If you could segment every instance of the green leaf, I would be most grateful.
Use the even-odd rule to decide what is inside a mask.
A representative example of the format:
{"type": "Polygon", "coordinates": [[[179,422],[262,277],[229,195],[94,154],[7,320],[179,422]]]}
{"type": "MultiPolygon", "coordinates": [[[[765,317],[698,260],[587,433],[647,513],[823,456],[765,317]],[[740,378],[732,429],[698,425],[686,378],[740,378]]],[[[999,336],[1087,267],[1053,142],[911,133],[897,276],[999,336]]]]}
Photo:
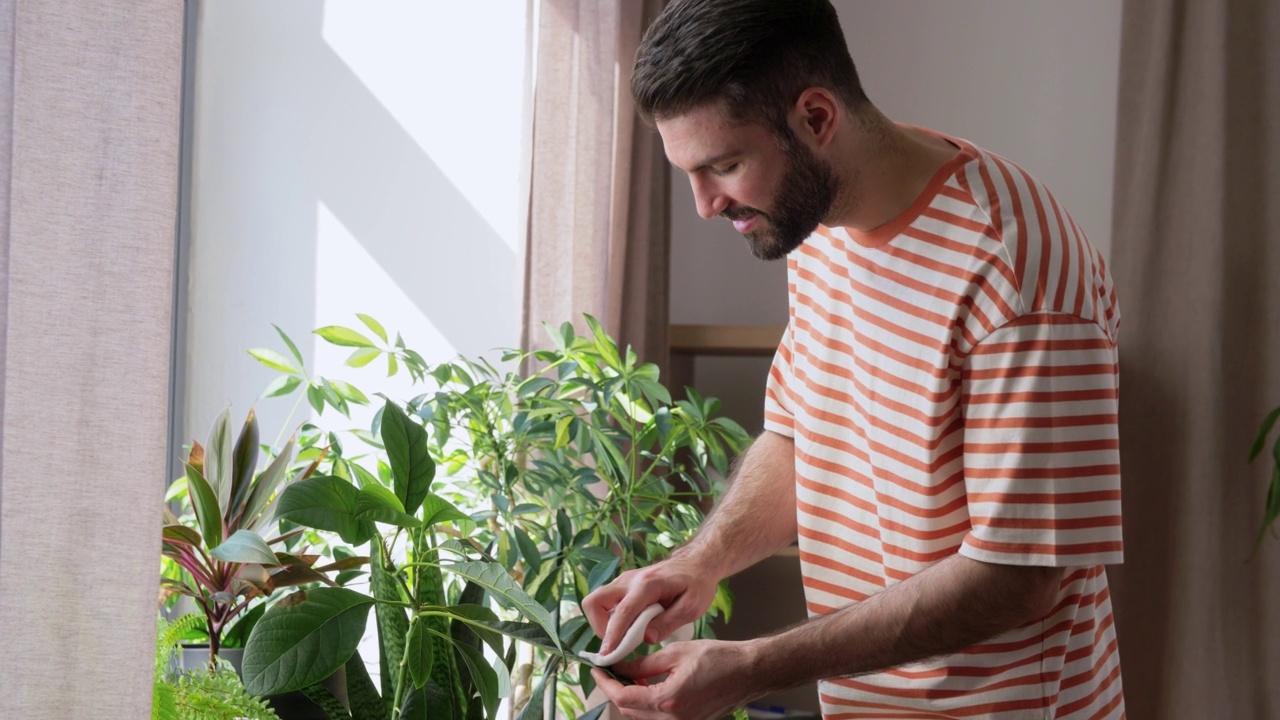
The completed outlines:
{"type": "Polygon", "coordinates": [[[261,364],[271,369],[296,375],[302,371],[285,356],[273,350],[265,348],[256,348],[248,350],[248,354],[255,358],[261,364]]]}
{"type": "Polygon", "coordinates": [[[557,450],[566,446],[569,442],[569,428],[575,418],[571,415],[559,419],[556,423],[556,430],[555,441],[553,449],[557,450]]]}
{"type": "Polygon", "coordinates": [[[353,720],[387,720],[390,715],[388,704],[379,694],[358,651],[346,662],[346,684],[349,703],[353,720]]]}
{"type": "Polygon", "coordinates": [[[403,505],[406,513],[415,514],[429,493],[436,469],[429,454],[426,431],[422,426],[411,420],[397,404],[387,399],[382,415],[381,434],[390,462],[395,493],[403,505]]]}
{"type": "Polygon", "coordinates": [[[330,385],[337,394],[348,401],[358,404],[365,405],[369,404],[369,399],[364,393],[354,386],[343,381],[330,381],[330,385]]]}
{"type": "Polygon", "coordinates": [[[320,328],[313,332],[333,345],[352,347],[375,347],[374,343],[358,332],[349,328],[334,325],[320,328]]]}
{"type": "Polygon", "coordinates": [[[338,533],[346,543],[361,544],[367,541],[372,534],[372,525],[357,518],[357,506],[359,492],[350,482],[331,476],[316,476],[290,484],[281,495],[276,511],[276,517],[309,527],[338,533]]]}
{"type": "Polygon", "coordinates": [[[461,521],[468,521],[472,519],[446,500],[434,494],[428,494],[422,505],[424,522],[423,526],[430,527],[440,522],[461,521]]]}
{"type": "Polygon", "coordinates": [[[506,676],[506,695],[502,693],[503,689],[502,684],[493,666],[488,663],[481,652],[475,648],[467,645],[454,645],[459,652],[458,656],[462,658],[468,669],[480,695],[488,717],[493,718],[500,698],[510,694],[510,677],[506,676]]]}
{"type": "Polygon", "coordinates": [[[369,315],[357,313],[356,316],[385,343],[388,342],[388,336],[382,325],[375,319],[369,315]]]}
{"type": "Polygon", "coordinates": [[[297,361],[297,366],[301,368],[305,367],[305,362],[295,343],[291,339],[279,326],[273,324],[273,327],[286,345],[294,359],[297,361]]]}
{"type": "Polygon", "coordinates": [[[375,599],[344,588],[318,588],[306,592],[303,601],[295,604],[278,603],[265,613],[248,642],[243,659],[243,679],[247,690],[256,695],[271,695],[300,689],[318,683],[344,665],[354,652],[363,634],[368,613],[375,599]]]}
{"type": "Polygon", "coordinates": [[[278,397],[288,395],[295,391],[302,382],[301,378],[293,375],[283,375],[278,377],[269,384],[263,392],[263,397],[278,397]]]}
{"type": "Polygon", "coordinates": [[[388,706],[395,694],[399,665],[404,655],[406,639],[409,631],[409,623],[405,608],[391,603],[405,602],[400,586],[393,572],[381,542],[377,540],[371,544],[374,549],[374,555],[371,559],[371,587],[378,602],[376,610],[379,644],[379,661],[382,695],[388,706]]]}
{"type": "Polygon", "coordinates": [[[521,589],[500,564],[481,561],[467,561],[441,566],[446,570],[484,587],[503,606],[517,611],[543,628],[549,637],[558,644],[554,623],[547,610],[521,589]]]}
{"type": "Polygon", "coordinates": [[[230,432],[230,419],[229,408],[225,408],[215,421],[210,432],[208,442],[205,447],[204,476],[217,499],[219,516],[228,506],[232,490],[233,443],[230,432]]]}
{"type": "Polygon", "coordinates": [[[222,518],[216,495],[210,485],[196,469],[188,463],[186,468],[188,491],[201,533],[208,547],[215,548],[222,542],[223,532],[222,518]]]}
{"type": "MultiPolygon", "coordinates": [[[[577,661],[576,657],[569,653],[559,644],[552,639],[542,627],[534,623],[488,619],[477,613],[468,613],[472,617],[467,617],[465,621],[474,627],[479,626],[492,633],[497,633],[517,641],[535,646],[549,653],[577,661]]],[[[448,610],[457,617],[462,617],[459,606],[454,606],[448,610]]],[[[483,632],[479,633],[483,639],[488,637],[483,632]]]]}
{"type": "Polygon", "coordinates": [[[542,560],[541,553],[536,544],[523,530],[518,527],[512,528],[516,545],[519,549],[522,556],[524,558],[530,574],[536,575],[542,566],[542,560]]]}
{"type": "Polygon", "coordinates": [[[240,526],[251,530],[261,522],[271,520],[265,511],[271,498],[284,478],[293,454],[294,438],[290,439],[278,455],[257,478],[253,485],[240,522],[240,526]]]}
{"type": "Polygon", "coordinates": [[[277,559],[275,554],[261,537],[255,533],[247,530],[238,530],[211,551],[213,557],[224,562],[245,563],[256,563],[269,566],[277,565],[277,559]]]}
{"type": "Polygon", "coordinates": [[[399,499],[388,489],[378,483],[370,483],[361,487],[356,501],[356,520],[381,522],[404,528],[420,527],[422,523],[416,518],[405,513],[399,499]]]}
{"type": "Polygon", "coordinates": [[[396,358],[394,354],[387,354],[387,363],[388,367],[387,376],[391,377],[397,374],[398,370],[398,366],[396,358]]]}
{"type": "Polygon", "coordinates": [[[1261,424],[1258,434],[1251,447],[1248,460],[1253,461],[1265,446],[1266,440],[1280,416],[1280,406],[1270,412],[1264,419],[1261,424]]]}
{"type": "Polygon", "coordinates": [[[609,702],[605,702],[598,705],[594,708],[580,716],[579,716],[578,720],[597,720],[605,711],[609,706],[609,702]]]}
{"type": "Polygon", "coordinates": [[[322,415],[325,407],[325,397],[322,388],[313,384],[308,384],[306,391],[308,402],[318,415],[322,415]]]}
{"type": "Polygon", "coordinates": [[[382,351],[373,347],[363,347],[354,351],[346,361],[346,364],[351,367],[363,367],[367,365],[382,354],[382,351]]]}
{"type": "Polygon", "coordinates": [[[167,525],[163,527],[162,536],[165,541],[190,545],[198,547],[201,545],[201,535],[195,530],[183,525],[167,525]]]}
{"type": "Polygon", "coordinates": [[[593,591],[604,585],[611,579],[619,564],[619,558],[615,556],[608,561],[598,563],[590,572],[588,576],[588,584],[589,590],[593,591]]]}
{"type": "Polygon", "coordinates": [[[351,720],[351,715],[334,694],[320,682],[303,688],[301,691],[306,697],[323,711],[329,720],[351,720]]]}
{"type": "Polygon", "coordinates": [[[224,515],[230,527],[236,527],[237,518],[241,516],[249,494],[253,477],[256,470],[259,448],[259,428],[254,410],[250,410],[234,446],[233,453],[230,496],[230,502],[224,506],[224,515]]]}
{"type": "Polygon", "coordinates": [[[408,648],[406,655],[408,667],[412,682],[415,688],[424,688],[430,676],[434,662],[434,655],[430,633],[426,622],[418,619],[411,619],[409,632],[407,640],[408,648]]]}

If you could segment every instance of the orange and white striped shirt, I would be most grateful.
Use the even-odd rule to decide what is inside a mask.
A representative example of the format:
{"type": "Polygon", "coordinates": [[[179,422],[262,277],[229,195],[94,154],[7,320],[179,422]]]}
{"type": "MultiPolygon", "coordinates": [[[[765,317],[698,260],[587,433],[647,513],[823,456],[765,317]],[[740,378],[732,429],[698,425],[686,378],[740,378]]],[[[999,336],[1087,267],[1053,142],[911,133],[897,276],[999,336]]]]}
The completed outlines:
{"type": "Polygon", "coordinates": [[[789,257],[790,322],[771,369],[767,390],[765,427],[794,438],[800,556],[809,612],[819,616],[868,597],[955,553],[990,563],[1068,567],[1055,607],[1043,618],[955,654],[862,676],[826,680],[819,687],[825,718],[1121,718],[1124,714],[1118,654],[1104,566],[1122,559],[1117,412],[1117,304],[1102,257],[1044,186],[1011,162],[961,140],[946,138],[960,148],[901,217],[869,233],[822,227],[789,257]]]}

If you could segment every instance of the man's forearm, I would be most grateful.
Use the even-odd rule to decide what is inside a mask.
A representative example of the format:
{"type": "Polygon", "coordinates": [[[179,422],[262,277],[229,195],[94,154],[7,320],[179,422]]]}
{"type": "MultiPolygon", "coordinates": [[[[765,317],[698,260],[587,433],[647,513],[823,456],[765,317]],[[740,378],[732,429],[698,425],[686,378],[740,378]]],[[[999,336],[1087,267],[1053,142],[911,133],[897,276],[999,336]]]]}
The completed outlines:
{"type": "Polygon", "coordinates": [[[956,555],[864,601],[769,637],[749,641],[749,652],[761,692],[785,688],[820,679],[868,673],[957,651],[1046,615],[1055,599],[1063,574],[1062,568],[996,566],[956,555]]]}
{"type": "Polygon", "coordinates": [[[744,454],[730,480],[729,488],[694,538],[676,553],[695,557],[699,565],[711,569],[722,579],[756,563],[796,539],[794,444],[791,438],[767,431],[757,438],[744,454]]]}

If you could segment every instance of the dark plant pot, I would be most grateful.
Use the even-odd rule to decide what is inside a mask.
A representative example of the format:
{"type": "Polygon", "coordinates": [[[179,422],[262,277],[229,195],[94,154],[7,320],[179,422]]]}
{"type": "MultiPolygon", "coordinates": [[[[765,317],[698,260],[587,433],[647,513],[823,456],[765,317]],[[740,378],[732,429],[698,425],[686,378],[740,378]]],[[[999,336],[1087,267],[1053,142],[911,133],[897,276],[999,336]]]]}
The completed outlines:
{"type": "MultiPolygon", "coordinates": [[[[282,720],[328,720],[328,715],[300,691],[295,691],[263,698],[282,720]]],[[[181,669],[192,669],[206,665],[209,660],[209,648],[207,644],[200,645],[183,645],[177,664],[181,669]]],[[[336,672],[324,680],[322,684],[345,706],[349,705],[346,690],[345,667],[340,667],[336,672]]],[[[219,651],[219,657],[228,661],[239,674],[244,650],[240,648],[224,648],[219,651]]]]}

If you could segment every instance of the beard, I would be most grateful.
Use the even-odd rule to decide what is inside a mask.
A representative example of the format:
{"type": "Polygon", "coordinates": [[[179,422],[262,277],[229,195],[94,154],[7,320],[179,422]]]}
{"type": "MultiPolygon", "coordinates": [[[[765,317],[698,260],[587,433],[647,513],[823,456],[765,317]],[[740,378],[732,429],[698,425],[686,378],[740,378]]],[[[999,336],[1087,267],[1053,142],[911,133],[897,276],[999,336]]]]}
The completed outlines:
{"type": "Polygon", "coordinates": [[[781,141],[789,163],[780,181],[773,208],[769,213],[746,207],[725,210],[721,215],[731,220],[748,218],[758,214],[766,221],[762,227],[745,234],[749,249],[758,258],[764,260],[780,260],[802,244],[830,212],[838,191],[838,182],[831,166],[807,147],[788,134],[781,141]]]}

